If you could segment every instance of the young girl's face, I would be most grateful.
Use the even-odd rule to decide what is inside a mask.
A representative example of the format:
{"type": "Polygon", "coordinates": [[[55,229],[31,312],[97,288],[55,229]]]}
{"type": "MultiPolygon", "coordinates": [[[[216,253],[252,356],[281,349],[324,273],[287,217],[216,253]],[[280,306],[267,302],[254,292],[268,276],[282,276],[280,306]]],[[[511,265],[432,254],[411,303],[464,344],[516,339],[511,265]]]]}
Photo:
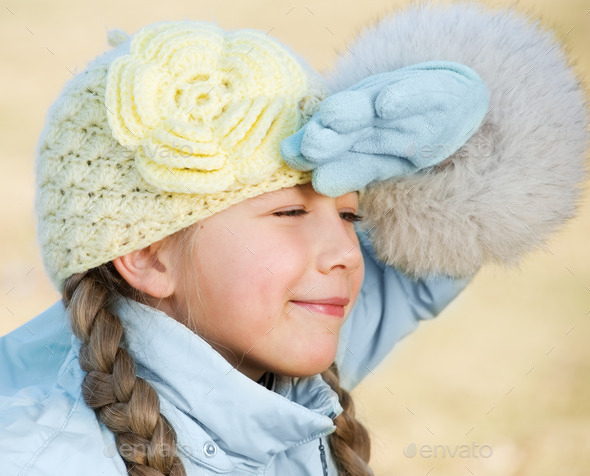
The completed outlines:
{"type": "Polygon", "coordinates": [[[354,192],[333,199],[315,192],[310,184],[270,192],[235,205],[201,222],[193,247],[194,283],[178,273],[173,299],[183,319],[192,329],[209,342],[231,363],[250,378],[257,379],[266,371],[292,376],[308,376],[323,372],[335,358],[340,329],[356,300],[364,277],[364,263],[351,218],[358,210],[358,193],[354,192]],[[337,300],[329,305],[312,304],[322,300],[337,300]]]}

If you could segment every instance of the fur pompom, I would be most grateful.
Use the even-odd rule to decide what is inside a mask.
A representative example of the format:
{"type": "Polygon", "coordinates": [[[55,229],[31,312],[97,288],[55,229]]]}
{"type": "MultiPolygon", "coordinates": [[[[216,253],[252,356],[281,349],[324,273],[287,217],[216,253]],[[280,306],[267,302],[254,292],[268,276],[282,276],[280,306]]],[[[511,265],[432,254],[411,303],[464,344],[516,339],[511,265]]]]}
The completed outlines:
{"type": "Polygon", "coordinates": [[[360,34],[339,59],[327,78],[329,88],[334,92],[347,88],[367,76],[430,60],[447,60],[462,63],[474,69],[488,86],[490,94],[490,108],[480,128],[464,146],[435,168],[405,177],[371,184],[363,191],[361,209],[367,217],[362,229],[368,232],[379,259],[415,277],[439,274],[461,277],[471,276],[484,264],[490,262],[516,264],[524,254],[544,244],[547,238],[575,214],[587,171],[585,161],[588,144],[588,110],[583,90],[560,45],[538,22],[510,10],[490,10],[482,6],[464,3],[451,6],[429,5],[414,6],[386,17],[360,34]]]}

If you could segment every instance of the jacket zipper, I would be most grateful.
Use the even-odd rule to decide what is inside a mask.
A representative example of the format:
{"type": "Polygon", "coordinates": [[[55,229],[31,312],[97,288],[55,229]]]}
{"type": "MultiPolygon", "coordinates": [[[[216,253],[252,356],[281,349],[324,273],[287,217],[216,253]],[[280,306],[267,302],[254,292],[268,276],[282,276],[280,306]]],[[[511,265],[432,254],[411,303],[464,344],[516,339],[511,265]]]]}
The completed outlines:
{"type": "Polygon", "coordinates": [[[325,449],[323,445],[322,440],[323,439],[319,438],[319,446],[321,465],[322,463],[323,476],[328,476],[328,470],[325,452],[325,449]]]}

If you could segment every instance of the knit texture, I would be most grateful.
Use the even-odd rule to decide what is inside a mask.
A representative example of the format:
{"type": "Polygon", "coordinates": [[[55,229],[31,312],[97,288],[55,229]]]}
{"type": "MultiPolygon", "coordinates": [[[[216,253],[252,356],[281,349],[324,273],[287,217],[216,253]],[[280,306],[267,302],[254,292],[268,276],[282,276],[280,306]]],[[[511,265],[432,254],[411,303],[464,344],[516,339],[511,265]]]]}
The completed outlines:
{"type": "Polygon", "coordinates": [[[140,249],[245,199],[270,191],[311,181],[311,173],[292,170],[280,159],[280,141],[298,130],[312,115],[328,92],[322,81],[304,61],[263,33],[253,30],[226,32],[211,23],[183,21],[159,23],[143,28],[130,41],[124,41],[114,50],[98,58],[70,82],[50,110],[46,126],[40,139],[36,166],[38,233],[45,267],[56,287],[61,290],[65,279],[75,273],[90,269],[134,250],[140,249]]]}

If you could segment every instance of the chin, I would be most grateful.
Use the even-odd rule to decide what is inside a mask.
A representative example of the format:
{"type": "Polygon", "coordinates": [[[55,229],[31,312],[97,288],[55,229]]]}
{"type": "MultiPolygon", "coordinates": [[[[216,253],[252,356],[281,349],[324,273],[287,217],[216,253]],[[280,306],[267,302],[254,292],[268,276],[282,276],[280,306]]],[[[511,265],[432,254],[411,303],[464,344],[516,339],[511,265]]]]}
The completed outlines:
{"type": "Polygon", "coordinates": [[[333,362],[334,361],[336,352],[325,352],[320,355],[315,354],[311,360],[308,356],[302,363],[301,361],[296,365],[290,366],[290,368],[286,368],[278,372],[282,375],[301,378],[314,376],[323,372],[328,369],[333,362]]]}

